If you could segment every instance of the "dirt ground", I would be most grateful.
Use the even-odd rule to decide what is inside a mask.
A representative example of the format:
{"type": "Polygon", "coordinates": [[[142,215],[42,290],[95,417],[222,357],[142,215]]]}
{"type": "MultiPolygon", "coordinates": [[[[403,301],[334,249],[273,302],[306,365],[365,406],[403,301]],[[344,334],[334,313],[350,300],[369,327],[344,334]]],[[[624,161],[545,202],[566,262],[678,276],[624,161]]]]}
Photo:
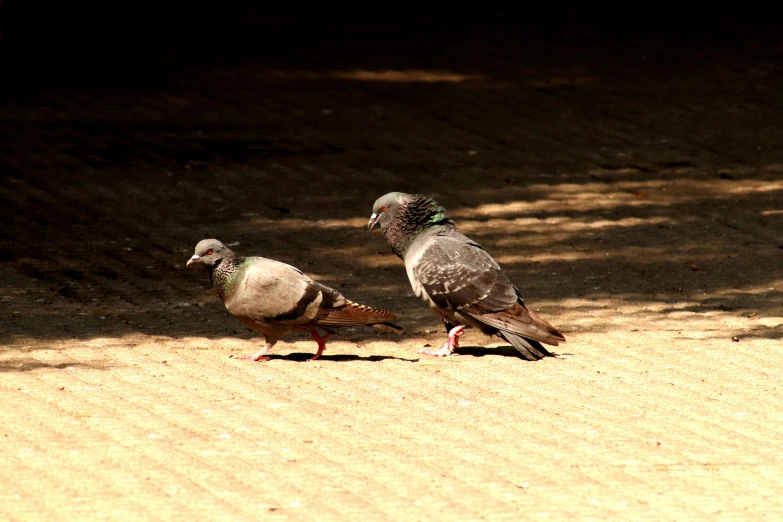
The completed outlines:
{"type": "Polygon", "coordinates": [[[97,60],[67,76],[62,56],[5,86],[0,104],[0,392],[0,512],[5,520],[508,520],[531,519],[780,520],[783,515],[783,93],[783,38],[765,25],[736,23],[623,28],[600,25],[511,23],[496,20],[455,24],[380,22],[351,26],[298,19],[250,19],[236,41],[261,43],[211,56],[204,47],[156,43],[114,62],[97,60]],[[567,336],[556,357],[528,363],[500,340],[469,332],[454,357],[421,357],[416,350],[446,340],[440,321],[412,295],[402,263],[366,225],[374,199],[391,190],[426,193],[448,208],[461,228],[494,255],[532,307],[567,336]],[[407,334],[399,337],[367,329],[347,329],[330,341],[320,361],[305,362],[317,347],[303,335],[283,339],[267,364],[236,359],[260,347],[260,338],[228,315],[203,271],[184,268],[196,242],[215,236],[239,252],[287,261],[354,300],[396,311],[407,334]]]}

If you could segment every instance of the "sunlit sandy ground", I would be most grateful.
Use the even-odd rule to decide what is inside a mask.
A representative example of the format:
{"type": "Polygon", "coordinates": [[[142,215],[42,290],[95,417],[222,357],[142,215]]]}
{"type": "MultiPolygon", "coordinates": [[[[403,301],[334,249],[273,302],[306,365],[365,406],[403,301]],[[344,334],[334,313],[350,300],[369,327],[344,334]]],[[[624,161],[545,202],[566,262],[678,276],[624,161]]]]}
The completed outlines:
{"type": "Polygon", "coordinates": [[[374,69],[336,43],[302,47],[301,56],[342,56],[343,63],[281,65],[274,56],[193,69],[179,68],[163,54],[134,87],[108,82],[27,91],[0,105],[4,175],[0,184],[0,391],[0,512],[9,520],[248,520],[689,519],[776,520],[783,516],[782,406],[783,332],[783,158],[780,151],[778,62],[768,57],[762,33],[743,53],[719,46],[636,40],[621,45],[586,34],[578,61],[566,44],[500,47],[470,61],[470,42],[513,39],[511,35],[479,35],[420,43],[444,52],[441,64],[390,48],[374,69]],[[432,194],[447,207],[461,228],[494,255],[533,309],[563,331],[569,342],[554,348],[560,357],[528,363],[501,341],[470,332],[453,358],[423,358],[416,351],[445,341],[443,326],[411,293],[402,264],[366,225],[374,199],[392,189],[432,194]],[[264,255],[293,264],[352,299],[398,312],[403,337],[352,328],[331,339],[321,360],[307,364],[316,344],[300,335],[279,342],[269,363],[249,363],[236,357],[258,350],[260,338],[227,315],[203,272],[184,269],[198,239],[215,236],[245,254],[264,255]]]}

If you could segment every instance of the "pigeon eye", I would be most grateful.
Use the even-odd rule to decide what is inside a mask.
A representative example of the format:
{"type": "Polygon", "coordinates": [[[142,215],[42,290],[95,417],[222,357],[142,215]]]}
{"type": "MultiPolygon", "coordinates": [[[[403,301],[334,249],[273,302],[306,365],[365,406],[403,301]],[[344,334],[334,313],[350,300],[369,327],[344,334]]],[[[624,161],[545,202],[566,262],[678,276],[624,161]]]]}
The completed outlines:
{"type": "Polygon", "coordinates": [[[382,211],[380,212],[384,212],[388,209],[387,208],[386,206],[382,206],[380,210],[382,211]]]}
{"type": "Polygon", "coordinates": [[[207,255],[212,255],[213,251],[214,250],[210,249],[207,251],[207,255]]]}

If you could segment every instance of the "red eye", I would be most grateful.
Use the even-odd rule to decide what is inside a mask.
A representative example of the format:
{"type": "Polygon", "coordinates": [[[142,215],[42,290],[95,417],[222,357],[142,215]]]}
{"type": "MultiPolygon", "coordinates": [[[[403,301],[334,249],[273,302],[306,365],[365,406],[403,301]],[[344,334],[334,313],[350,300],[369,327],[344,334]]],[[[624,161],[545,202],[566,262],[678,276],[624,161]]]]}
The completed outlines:
{"type": "Polygon", "coordinates": [[[380,210],[382,211],[380,212],[384,212],[388,209],[387,208],[386,206],[382,206],[380,210]]]}
{"type": "Polygon", "coordinates": [[[210,249],[207,251],[207,255],[212,255],[213,251],[214,250],[210,249]]]}

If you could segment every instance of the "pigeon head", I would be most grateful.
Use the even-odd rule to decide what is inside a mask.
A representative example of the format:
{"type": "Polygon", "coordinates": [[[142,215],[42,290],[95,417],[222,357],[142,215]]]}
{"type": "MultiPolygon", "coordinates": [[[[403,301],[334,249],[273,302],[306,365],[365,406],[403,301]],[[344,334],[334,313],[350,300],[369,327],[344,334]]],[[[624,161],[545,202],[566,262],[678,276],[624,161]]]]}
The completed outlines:
{"type": "Polygon", "coordinates": [[[412,239],[420,232],[431,227],[453,223],[446,210],[433,199],[421,194],[409,194],[398,192],[391,192],[376,200],[373,207],[373,212],[368,223],[368,227],[371,231],[375,226],[379,225],[394,253],[401,257],[412,239]]]}
{"type": "Polygon", "coordinates": [[[383,232],[394,220],[398,214],[404,202],[411,195],[399,192],[391,192],[377,199],[373,206],[372,214],[367,228],[371,230],[378,224],[383,232]]]}
{"type": "Polygon", "coordinates": [[[398,192],[391,192],[377,199],[373,206],[373,212],[367,227],[371,230],[378,224],[384,232],[397,221],[402,221],[407,228],[419,229],[452,221],[445,209],[433,199],[421,194],[409,194],[398,192]]]}
{"type": "Polygon", "coordinates": [[[195,253],[185,265],[190,266],[199,263],[203,264],[208,268],[213,268],[219,264],[223,259],[235,257],[235,253],[219,241],[215,239],[206,239],[199,242],[195,249],[195,253]]]}

